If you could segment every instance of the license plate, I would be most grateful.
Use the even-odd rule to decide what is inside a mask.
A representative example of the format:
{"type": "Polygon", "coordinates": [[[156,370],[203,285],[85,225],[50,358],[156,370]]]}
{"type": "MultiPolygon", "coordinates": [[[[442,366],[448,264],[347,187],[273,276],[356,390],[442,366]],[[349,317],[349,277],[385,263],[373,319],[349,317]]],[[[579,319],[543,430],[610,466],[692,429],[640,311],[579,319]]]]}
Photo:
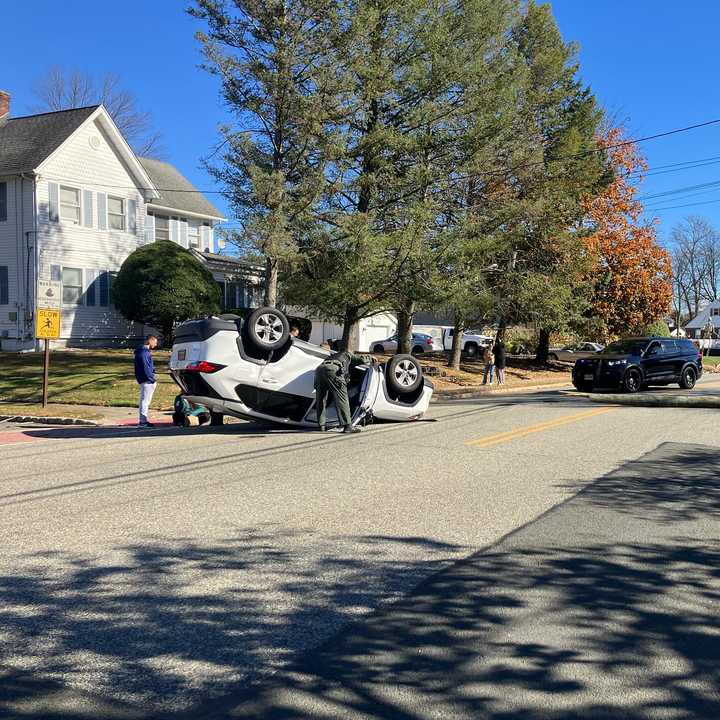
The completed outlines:
{"type": "Polygon", "coordinates": [[[584,376],[584,380],[589,381],[593,380],[594,379],[594,375],[592,374],[585,374],[584,376]]]}
{"type": "Polygon", "coordinates": [[[177,359],[178,361],[182,361],[186,359],[186,351],[187,350],[183,349],[182,350],[178,350],[177,355],[177,359]]]}

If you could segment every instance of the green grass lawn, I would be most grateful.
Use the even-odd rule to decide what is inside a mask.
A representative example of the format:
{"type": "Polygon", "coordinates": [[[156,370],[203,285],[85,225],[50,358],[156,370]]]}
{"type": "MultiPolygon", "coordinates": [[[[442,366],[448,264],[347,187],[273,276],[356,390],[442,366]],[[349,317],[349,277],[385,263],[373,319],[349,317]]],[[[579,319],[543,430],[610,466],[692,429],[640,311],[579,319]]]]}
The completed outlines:
{"type": "Polygon", "coordinates": [[[720,365],[720,356],[703,356],[702,360],[703,366],[707,367],[720,365]]]}
{"type": "MultiPolygon", "coordinates": [[[[85,350],[79,351],[54,351],[51,357],[49,387],[49,401],[56,403],[97,405],[102,406],[136,406],[138,401],[138,387],[134,377],[133,354],[131,350],[85,350]]],[[[41,400],[42,390],[42,353],[0,353],[0,361],[3,369],[0,375],[0,402],[33,403],[41,400]]],[[[169,353],[165,351],[156,351],[154,355],[158,384],[152,403],[152,409],[164,410],[172,407],[173,400],[179,390],[167,372],[169,353]]]]}

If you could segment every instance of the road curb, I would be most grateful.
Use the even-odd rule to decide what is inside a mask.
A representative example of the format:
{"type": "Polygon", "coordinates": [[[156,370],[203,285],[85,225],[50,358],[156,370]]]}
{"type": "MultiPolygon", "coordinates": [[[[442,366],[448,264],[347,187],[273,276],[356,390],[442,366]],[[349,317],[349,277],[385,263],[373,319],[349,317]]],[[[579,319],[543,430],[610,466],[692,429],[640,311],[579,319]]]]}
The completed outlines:
{"type": "Polygon", "coordinates": [[[78,418],[56,417],[9,414],[0,414],[0,422],[8,421],[9,422],[30,422],[46,424],[61,425],[99,426],[101,423],[95,421],[78,418]]]}
{"type": "Polygon", "coordinates": [[[571,383],[555,383],[527,386],[511,386],[481,390],[459,391],[455,392],[441,391],[434,391],[431,402],[451,400],[478,399],[493,395],[509,394],[527,392],[550,389],[556,389],[560,390],[572,387],[571,383]]]}
{"type": "Polygon", "coordinates": [[[591,402],[602,404],[625,405],[639,407],[708,408],[720,408],[720,395],[712,396],[692,396],[632,395],[606,395],[586,395],[591,402]]]}

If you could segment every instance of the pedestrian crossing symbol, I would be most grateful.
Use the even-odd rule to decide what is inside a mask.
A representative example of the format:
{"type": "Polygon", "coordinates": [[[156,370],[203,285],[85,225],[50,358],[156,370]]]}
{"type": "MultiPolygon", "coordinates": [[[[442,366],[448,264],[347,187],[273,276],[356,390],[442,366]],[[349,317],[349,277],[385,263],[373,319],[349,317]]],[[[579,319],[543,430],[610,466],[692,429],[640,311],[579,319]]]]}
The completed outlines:
{"type": "Polygon", "coordinates": [[[39,339],[57,339],[60,335],[60,310],[43,308],[38,308],[36,315],[36,337],[39,339]]]}

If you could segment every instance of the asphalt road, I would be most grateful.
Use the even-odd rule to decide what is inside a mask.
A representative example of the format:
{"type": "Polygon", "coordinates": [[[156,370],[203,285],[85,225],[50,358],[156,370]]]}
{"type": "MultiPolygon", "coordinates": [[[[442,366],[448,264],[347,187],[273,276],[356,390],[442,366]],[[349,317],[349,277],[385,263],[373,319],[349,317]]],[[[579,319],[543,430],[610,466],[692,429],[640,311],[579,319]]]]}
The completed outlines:
{"type": "MultiPolygon", "coordinates": [[[[527,525],[525,533],[547,522],[546,512],[601,478],[668,443],[702,445],[708,457],[720,446],[715,410],[600,407],[561,393],[537,393],[433,405],[430,422],[373,427],[356,437],[275,430],[245,424],[216,429],[160,430],[4,427],[0,434],[2,478],[0,504],[0,641],[1,645],[0,716],[48,718],[185,716],[199,718],[232,705],[227,696],[249,699],[255,684],[296,671],[299,657],[311,662],[315,648],[343,637],[352,620],[360,637],[364,621],[385,616],[372,612],[402,599],[440,571],[454,572],[455,564],[527,525]]],[[[553,562],[559,548],[571,545],[577,529],[608,533],[593,504],[558,516],[552,529],[526,538],[523,552],[540,554],[510,568],[517,578],[553,562]]],[[[485,582],[498,570],[494,592],[500,613],[513,606],[510,578],[490,564],[481,571],[485,582]]],[[[423,711],[423,697],[416,695],[417,705],[392,704],[399,713],[367,717],[448,717],[423,711]]],[[[605,483],[605,507],[626,498],[623,483],[605,483]]],[[[589,534],[583,541],[601,549],[611,541],[589,534]]],[[[699,505],[693,521],[716,523],[716,516],[704,517],[699,505]]],[[[643,542],[652,543],[652,526],[644,528],[643,542]]],[[[693,528],[677,528],[688,536],[693,528]]]]}

